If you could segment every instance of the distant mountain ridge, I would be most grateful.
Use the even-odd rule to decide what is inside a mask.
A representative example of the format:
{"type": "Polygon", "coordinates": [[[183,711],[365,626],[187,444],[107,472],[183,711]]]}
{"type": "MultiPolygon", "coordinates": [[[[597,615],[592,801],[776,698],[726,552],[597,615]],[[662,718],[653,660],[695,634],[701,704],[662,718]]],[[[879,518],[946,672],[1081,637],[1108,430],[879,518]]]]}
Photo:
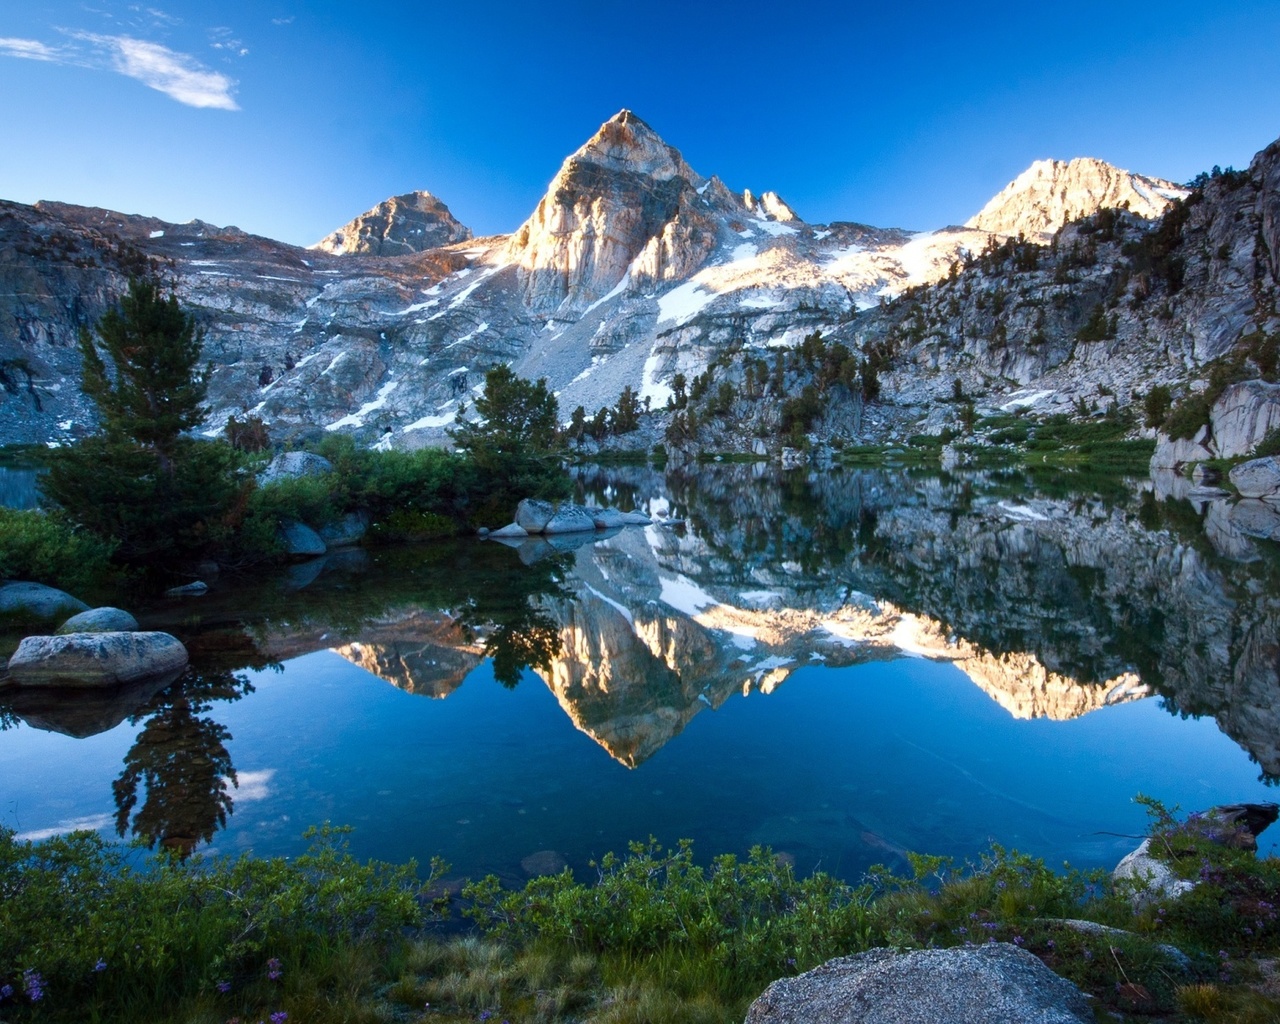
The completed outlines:
{"type": "MultiPolygon", "coordinates": [[[[898,329],[879,307],[905,292],[946,280],[993,245],[1020,233],[1039,242],[1073,216],[1126,205],[1128,222],[1139,235],[1186,190],[1092,160],[1039,161],[964,226],[917,233],[850,223],[808,225],[775,193],[736,192],[695,170],[645,122],[626,109],[608,121],[564,163],[527,221],[511,234],[475,239],[430,192],[411,193],[385,201],[309,250],[198,222],[184,225],[60,204],[0,203],[0,442],[62,442],[92,430],[92,411],[79,389],[78,329],[93,324],[137,269],[150,263],[170,277],[205,329],[205,355],[212,361],[206,434],[217,434],[229,416],[260,415],[277,439],[343,430],[366,443],[410,447],[439,443],[492,364],[506,363],[530,378],[547,377],[566,417],[579,404],[590,414],[630,387],[657,410],[666,405],[676,373],[691,379],[729,349],[763,353],[794,345],[816,329],[860,352],[898,329]]],[[[1044,343],[999,346],[970,332],[992,330],[991,306],[959,304],[933,350],[915,349],[899,375],[887,374],[880,409],[857,423],[857,436],[876,439],[925,420],[934,395],[948,392],[958,369],[998,403],[1063,364],[1081,368],[1056,394],[1066,403],[1132,362],[1119,350],[1077,364],[1075,331],[1095,288],[1082,279],[1080,285],[1046,282],[1047,293],[1084,289],[1059,321],[1049,318],[1044,343]]],[[[1209,277],[1189,330],[1238,334],[1250,316],[1246,306],[1216,303],[1211,292],[1225,279],[1209,277]]],[[[1183,348],[1162,320],[1149,333],[1152,366],[1171,367],[1183,348]]],[[[1038,329],[1032,316],[1007,323],[1030,339],[1038,329]]],[[[1239,247],[1253,247],[1257,228],[1240,223],[1239,247]]],[[[1179,373],[1192,380],[1204,356],[1193,353],[1179,373]]],[[[730,442],[751,445],[751,436],[740,429],[730,442]]]]}

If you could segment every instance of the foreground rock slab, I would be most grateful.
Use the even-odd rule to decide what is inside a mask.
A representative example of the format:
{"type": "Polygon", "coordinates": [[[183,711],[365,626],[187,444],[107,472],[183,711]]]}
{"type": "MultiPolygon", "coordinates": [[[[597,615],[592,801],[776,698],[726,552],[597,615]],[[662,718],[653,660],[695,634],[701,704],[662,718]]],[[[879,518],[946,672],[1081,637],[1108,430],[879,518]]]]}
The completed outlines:
{"type": "Polygon", "coordinates": [[[182,643],[170,634],[159,632],[106,632],[26,637],[10,660],[8,667],[10,681],[23,686],[64,687],[92,687],[113,686],[180,672],[188,663],[188,653],[182,643]]]}
{"type": "Polygon", "coordinates": [[[748,1010],[745,1024],[989,1024],[1003,1022],[1022,1024],[1090,1024],[1095,1020],[1087,1001],[1077,987],[1050,971],[1034,956],[1008,943],[979,946],[897,952],[880,949],[856,956],[834,959],[802,975],[773,982],[748,1010]]]}

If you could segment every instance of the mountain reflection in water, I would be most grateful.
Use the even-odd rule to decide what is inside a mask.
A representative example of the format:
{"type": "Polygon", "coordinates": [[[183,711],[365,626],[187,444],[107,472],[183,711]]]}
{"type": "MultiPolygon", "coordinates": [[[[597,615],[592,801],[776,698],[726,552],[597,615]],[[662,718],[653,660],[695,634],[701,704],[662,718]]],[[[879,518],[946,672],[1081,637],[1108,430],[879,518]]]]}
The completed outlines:
{"type": "MultiPolygon", "coordinates": [[[[539,676],[575,727],[630,770],[652,759],[703,711],[722,707],[733,695],[770,694],[807,665],[840,668],[913,656],[950,663],[1014,718],[1064,721],[1157,693],[1174,714],[1211,715],[1271,780],[1280,775],[1280,600],[1274,544],[1224,539],[1223,516],[1158,482],[1030,476],[1024,471],[959,475],[891,471],[781,472],[762,466],[701,467],[686,473],[620,468],[582,470],[578,490],[591,503],[663,507],[674,521],[583,537],[535,538],[508,546],[469,538],[422,547],[343,552],[267,578],[217,585],[206,598],[143,610],[143,627],[175,632],[193,653],[190,674],[158,695],[119,695],[112,712],[87,716],[82,701],[29,692],[0,691],[18,720],[80,737],[128,722],[138,729],[113,789],[117,828],[185,855],[225,826],[238,792],[232,737],[218,710],[253,693],[245,672],[289,665],[301,655],[327,650],[408,693],[447,699],[487,658],[495,679],[507,686],[539,676]]],[[[900,846],[857,819],[827,824],[884,853],[900,846]]],[[[635,836],[652,830],[637,819],[635,836]]]]}

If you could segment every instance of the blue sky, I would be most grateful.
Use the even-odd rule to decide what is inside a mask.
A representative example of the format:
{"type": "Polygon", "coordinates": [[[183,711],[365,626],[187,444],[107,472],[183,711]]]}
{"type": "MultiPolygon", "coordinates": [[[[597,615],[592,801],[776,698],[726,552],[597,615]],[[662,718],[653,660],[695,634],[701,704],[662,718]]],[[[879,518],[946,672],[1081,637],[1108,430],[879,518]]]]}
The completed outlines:
{"type": "Polygon", "coordinates": [[[422,187],[438,194],[478,234],[513,230],[528,215],[564,158],[620,107],[633,108],[704,174],[719,174],[731,188],[776,189],[810,223],[841,219],[920,229],[963,221],[1035,158],[1089,155],[1179,182],[1214,164],[1241,166],[1280,133],[1280,3],[963,3],[615,3],[580,0],[470,3],[255,0],[131,3],[112,0],[12,2],[0,9],[0,95],[3,99],[0,199],[56,199],[182,221],[195,217],[306,245],[389,195],[422,187]]]}

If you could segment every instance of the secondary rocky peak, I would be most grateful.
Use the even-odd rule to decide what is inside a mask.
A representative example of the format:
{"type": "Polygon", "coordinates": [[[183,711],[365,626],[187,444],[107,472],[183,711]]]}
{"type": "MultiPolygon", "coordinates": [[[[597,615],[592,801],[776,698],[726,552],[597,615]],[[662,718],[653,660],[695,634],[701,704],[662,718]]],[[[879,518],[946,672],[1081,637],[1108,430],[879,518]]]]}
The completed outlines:
{"type": "Polygon", "coordinates": [[[1173,201],[1188,195],[1188,190],[1168,181],[1133,173],[1094,158],[1077,158],[1067,161],[1046,159],[1035,162],[1000,192],[976,215],[966,223],[966,227],[1011,236],[1021,233],[1030,239],[1048,241],[1063,224],[1073,219],[1091,215],[1105,208],[1126,209],[1139,216],[1153,219],[1161,216],[1173,201]]]}
{"type": "Polygon", "coordinates": [[[776,192],[766,191],[757,198],[749,188],[742,193],[742,204],[751,212],[772,220],[780,222],[801,221],[794,211],[776,192]]]}
{"type": "Polygon", "coordinates": [[[603,124],[592,138],[566,160],[561,173],[575,162],[593,164],[611,171],[638,173],[659,180],[680,177],[700,185],[702,180],[684,161],[679,151],[665,142],[648,124],[629,110],[624,109],[603,124]]]}
{"type": "Polygon", "coordinates": [[[471,230],[456,220],[445,203],[427,191],[416,191],[389,198],[332,233],[312,248],[339,255],[350,254],[385,256],[405,255],[468,240],[473,236],[471,230]]]}

